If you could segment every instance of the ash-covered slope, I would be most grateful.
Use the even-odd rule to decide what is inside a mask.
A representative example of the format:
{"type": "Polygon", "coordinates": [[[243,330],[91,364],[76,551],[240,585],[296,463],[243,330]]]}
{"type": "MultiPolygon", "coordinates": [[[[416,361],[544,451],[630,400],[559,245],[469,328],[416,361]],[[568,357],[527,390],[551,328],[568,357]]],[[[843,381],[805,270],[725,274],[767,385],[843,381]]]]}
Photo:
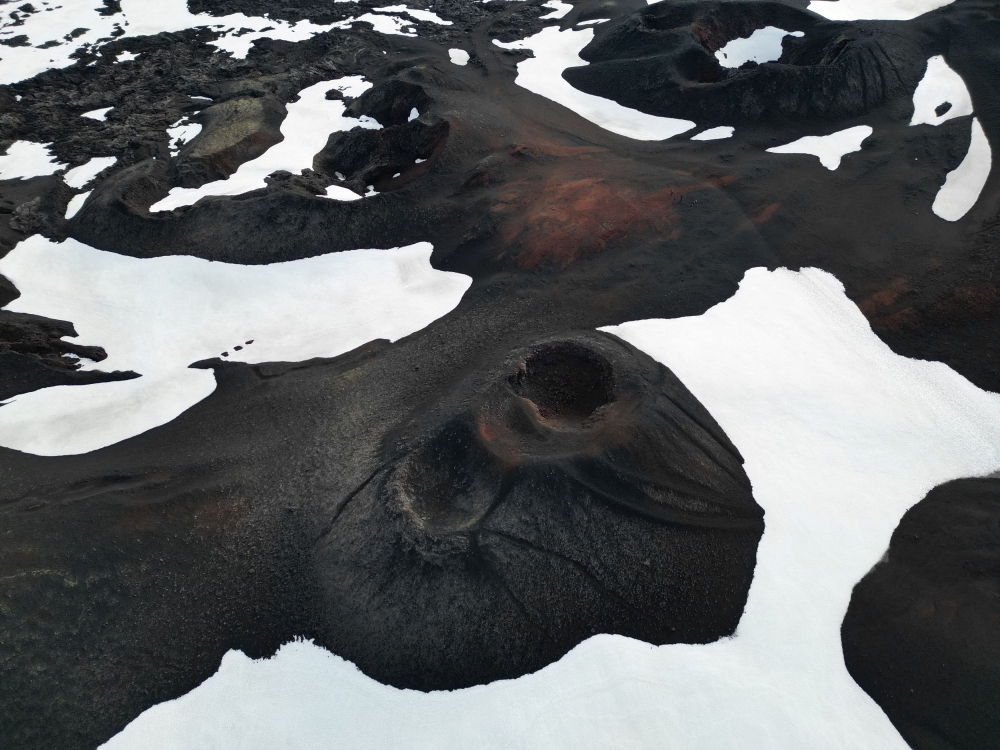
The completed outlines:
{"type": "Polygon", "coordinates": [[[996,703],[1000,690],[1000,646],[996,637],[1000,614],[1000,479],[983,478],[956,480],[935,488],[906,514],[895,531],[885,556],[855,588],[842,630],[845,661],[853,677],[880,704],[912,747],[920,750],[945,747],[967,750],[992,746],[1000,734],[996,703]]]}
{"type": "MultiPolygon", "coordinates": [[[[537,671],[595,633],[617,633],[655,644],[713,642],[738,627],[763,525],[737,450],[683,383],[645,354],[593,329],[635,321],[701,316],[732,296],[749,269],[816,266],[835,274],[878,335],[899,354],[944,362],[982,388],[1000,391],[999,176],[991,161],[1000,139],[1000,17],[993,2],[960,0],[921,15],[886,1],[854,14],[910,21],[831,21],[850,14],[848,4],[755,2],[512,1],[443,0],[408,4],[234,1],[151,6],[125,1],[82,11],[91,25],[82,33],[54,10],[10,10],[0,31],[0,135],[0,253],[37,234],[85,264],[100,251],[126,256],[136,275],[106,286],[85,317],[112,319],[139,339],[182,330],[140,292],[152,259],[178,255],[259,267],[371,248],[433,244],[432,270],[462,273],[473,279],[460,304],[407,329],[398,342],[372,341],[333,359],[247,364],[180,349],[173,365],[208,385],[188,409],[73,457],[55,428],[45,435],[51,458],[0,448],[0,581],[6,601],[1,627],[0,734],[18,746],[88,748],[107,739],[152,704],[182,695],[213,674],[227,650],[265,657],[294,637],[311,637],[387,684],[425,689],[462,687],[537,671]],[[778,52],[734,68],[721,64],[727,46],[766,29],[781,31],[778,52]],[[18,58],[40,66],[38,75],[11,72],[18,58]]],[[[122,345],[111,326],[93,338],[71,336],[77,322],[0,309],[0,396],[46,399],[51,385],[83,390],[152,372],[104,372],[100,358],[122,345]]],[[[893,719],[930,727],[949,744],[983,736],[976,700],[955,693],[946,721],[851,667],[893,719]]],[[[299,337],[312,328],[254,286],[219,277],[236,309],[272,315],[299,337]]],[[[873,643],[897,627],[861,599],[848,618],[864,658],[881,665],[873,643]]],[[[760,400],[777,410],[794,382],[756,372],[760,400]]],[[[30,299],[61,302],[63,273],[35,274],[30,299]]],[[[325,337],[350,339],[350,316],[334,312],[309,355],[324,354],[325,337]]],[[[883,656],[895,665],[915,658],[904,633],[883,656]]],[[[812,330],[791,313],[769,319],[771,332],[812,330]]],[[[328,297],[336,285],[318,274],[294,281],[328,297]]],[[[353,311],[370,309],[378,284],[358,285],[353,311]]],[[[944,671],[965,680],[970,669],[958,654],[944,671]]],[[[20,292],[0,278],[0,300],[10,308],[20,292]]],[[[730,368],[727,394],[740,394],[740,370],[730,368]]],[[[840,341],[859,328],[820,329],[840,341]]],[[[944,463],[971,472],[989,461],[944,463]]]]}
{"type": "Polygon", "coordinates": [[[653,643],[706,643],[733,632],[742,612],[763,525],[738,453],[705,410],[670,372],[634,349],[601,334],[547,339],[485,366],[385,438],[380,467],[333,509],[312,556],[323,593],[321,642],[383,683],[426,690],[462,687],[536,671],[594,633],[618,633],[653,643]]]}

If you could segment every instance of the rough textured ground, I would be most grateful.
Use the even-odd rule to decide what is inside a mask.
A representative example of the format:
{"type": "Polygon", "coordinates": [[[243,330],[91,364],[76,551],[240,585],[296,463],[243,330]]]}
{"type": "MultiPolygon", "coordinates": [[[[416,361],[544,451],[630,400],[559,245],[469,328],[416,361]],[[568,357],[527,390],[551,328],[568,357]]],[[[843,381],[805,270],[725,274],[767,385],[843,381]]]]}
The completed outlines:
{"type": "MultiPolygon", "coordinates": [[[[616,136],[513,83],[522,55],[491,44],[524,38],[544,27],[538,2],[419,1],[453,26],[416,22],[418,37],[382,36],[362,24],[297,43],[260,40],[243,61],[215,51],[209,29],[122,39],[70,66],[0,89],[0,148],[18,139],[53,143],[53,154],[74,167],[97,155],[119,158],[75,218],[63,218],[72,193],[58,176],[0,182],[0,254],[34,232],[136,257],[184,254],[234,263],[264,264],[344,250],[432,241],[434,267],[470,275],[474,284],[454,313],[399,343],[376,342],[337,359],[251,366],[211,360],[220,387],[173,423],[81,457],[40,458],[0,448],[0,614],[0,746],[93,748],[153,703],[181,695],[211,675],[228,648],[264,656],[295,635],[311,636],[383,682],[420,689],[461,687],[539,669],[594,632],[622,633],[654,643],[709,641],[733,632],[742,610],[763,523],[737,453],[707,412],[666,369],[596,328],[642,318],[696,315],[731,296],[748,268],[817,266],[836,274],[880,337],[899,354],[945,362],[980,387],[1000,391],[1000,170],[994,170],[976,206],[959,223],[942,222],[928,208],[940,185],[968,150],[970,117],[910,128],[911,95],[929,57],[941,54],[965,80],[994,151],[1000,154],[1000,4],[963,0],[909,22],[830,22],[803,10],[805,3],[582,1],[560,23],[609,17],[566,78],[579,88],[648,113],[739,127],[731,140],[642,142],[616,136]],[[175,186],[193,187],[226,175],[276,142],[286,107],[306,85],[361,74],[376,85],[348,111],[377,118],[386,129],[335,134],[304,175],[273,174],[267,188],[154,216],[147,208],[175,186]],[[722,70],[711,55],[723,42],[766,24],[815,30],[808,42],[788,38],[781,63],[722,70]],[[863,123],[877,132],[831,173],[814,158],[768,155],[767,147],[863,123]],[[318,197],[340,172],[359,194],[373,184],[379,196],[343,203],[318,197]],[[187,114],[205,129],[171,158],[166,129],[187,114]],[[466,68],[447,61],[452,45],[472,53],[466,68]],[[645,556],[622,552],[625,539],[644,539],[645,556]],[[110,105],[107,122],[83,119],[80,113],[110,105]],[[124,50],[140,54],[133,62],[111,63],[124,50]]],[[[943,615],[921,620],[919,601],[985,591],[967,568],[912,549],[930,574],[906,566],[909,526],[949,529],[987,506],[983,492],[958,493],[959,484],[933,492],[899,527],[888,558],[858,588],[843,632],[848,667],[915,748],[986,747],[998,730],[988,709],[1000,658],[987,645],[994,626],[985,598],[963,603],[960,638],[943,615]],[[942,655],[927,656],[925,633],[942,655]]],[[[73,324],[0,311],[0,398],[53,385],[128,377],[77,372],[66,353],[98,360],[102,352],[62,342],[73,324]]],[[[358,3],[191,0],[190,10],[330,23],[358,13],[358,3]]],[[[0,278],[0,302],[18,294],[0,278]]],[[[984,563],[981,578],[995,583],[997,571],[984,563]]]]}

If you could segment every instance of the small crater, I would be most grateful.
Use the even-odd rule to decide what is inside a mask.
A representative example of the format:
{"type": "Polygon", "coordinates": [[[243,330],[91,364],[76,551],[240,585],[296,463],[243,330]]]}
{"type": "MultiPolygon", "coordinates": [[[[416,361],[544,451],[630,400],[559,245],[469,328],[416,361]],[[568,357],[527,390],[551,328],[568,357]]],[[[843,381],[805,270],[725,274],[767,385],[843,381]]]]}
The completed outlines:
{"type": "Polygon", "coordinates": [[[599,354],[576,344],[560,343],[546,346],[528,356],[519,370],[507,379],[515,394],[532,401],[542,418],[562,422],[582,422],[592,415],[596,410],[614,400],[614,379],[611,364],[599,354]]]}

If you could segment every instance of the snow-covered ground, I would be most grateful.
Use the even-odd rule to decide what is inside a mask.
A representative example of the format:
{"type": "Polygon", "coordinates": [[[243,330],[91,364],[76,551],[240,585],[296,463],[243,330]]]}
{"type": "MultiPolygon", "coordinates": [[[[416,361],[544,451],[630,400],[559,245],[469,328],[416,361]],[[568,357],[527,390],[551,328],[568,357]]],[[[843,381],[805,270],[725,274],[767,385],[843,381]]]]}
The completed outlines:
{"type": "Polygon", "coordinates": [[[668,365],[715,417],[743,455],[766,526],[746,610],[735,636],[707,645],[653,646],[619,636],[599,635],[584,642],[558,662],[522,678],[451,692],[421,693],[390,688],[365,677],[353,665],[308,642],[286,645],[272,658],[254,662],[236,651],[225,656],[218,673],[186,696],[149,709],[104,746],[107,750],[273,749],[323,750],[332,746],[377,748],[466,748],[760,750],[906,750],[906,746],[879,707],[852,681],[843,663],[839,630],[854,584],[881,558],[900,516],[936,484],[958,477],[986,474],[1000,468],[1000,396],[981,391],[942,363],[912,360],[894,354],[876,336],[835,277],[818,270],[749,270],[736,295],[697,318],[637,321],[608,329],[668,365]]]}
{"type": "MultiPolygon", "coordinates": [[[[413,24],[405,18],[385,13],[366,13],[356,17],[327,25],[318,25],[306,20],[290,22],[263,17],[250,17],[241,13],[218,16],[190,13],[186,0],[120,0],[121,12],[106,16],[100,13],[103,9],[96,0],[39,0],[31,5],[35,12],[11,9],[18,15],[0,23],[0,41],[26,36],[28,43],[22,46],[5,46],[0,57],[0,84],[20,82],[49,69],[67,67],[75,63],[72,54],[85,47],[95,48],[113,39],[112,33],[119,33],[118,39],[203,27],[222,32],[222,36],[210,44],[241,59],[245,58],[254,42],[263,38],[298,42],[332,29],[349,28],[354,22],[367,21],[380,33],[416,36],[414,32],[404,32],[404,28],[413,24]]],[[[444,25],[451,24],[429,11],[408,9],[404,4],[380,10],[444,25]]],[[[117,58],[118,63],[136,58],[135,54],[125,53],[117,58]]]]}
{"type": "Polygon", "coordinates": [[[700,141],[707,141],[725,139],[732,137],[736,129],[731,126],[719,126],[713,128],[707,129],[691,137],[691,140],[700,141]]]}
{"type": "Polygon", "coordinates": [[[5,155],[0,155],[0,180],[23,179],[54,174],[68,165],[58,162],[49,149],[51,145],[18,140],[14,142],[9,146],[5,155]]]}
{"type": "Polygon", "coordinates": [[[812,0],[807,9],[831,20],[843,21],[866,20],[891,20],[906,21],[950,4],[955,0],[812,0]]]}
{"type": "Polygon", "coordinates": [[[84,164],[69,170],[65,174],[63,178],[66,184],[70,187],[76,189],[81,189],[96,178],[100,173],[114,165],[117,161],[117,157],[93,157],[84,164]]]}
{"type": "Polygon", "coordinates": [[[517,64],[516,84],[565,107],[605,129],[620,135],[639,140],[663,140],[692,129],[696,124],[687,120],[655,116],[622,106],[613,101],[585,93],[571,86],[561,75],[569,67],[588,65],[578,54],[592,40],[594,32],[589,28],[579,30],[569,29],[561,31],[556,26],[551,26],[528,38],[505,44],[494,39],[494,44],[505,49],[533,51],[533,56],[517,64]]]}
{"type": "Polygon", "coordinates": [[[977,118],[973,118],[970,145],[968,152],[959,166],[948,174],[932,205],[933,213],[948,221],[958,221],[975,205],[988,179],[992,166],[992,152],[987,138],[977,118]]]}
{"type": "Polygon", "coordinates": [[[225,179],[207,183],[197,188],[173,187],[167,196],[149,207],[152,212],[166,211],[193,204],[205,196],[236,195],[266,187],[265,178],[281,169],[295,174],[312,167],[314,156],[325,146],[330,133],[350,130],[356,127],[375,129],[382,127],[369,117],[353,118],[344,116],[345,106],[344,101],[326,99],[326,92],[336,89],[348,97],[357,97],[373,85],[359,76],[348,76],[333,80],[318,83],[299,91],[298,100],[287,105],[287,114],[280,127],[283,139],[257,158],[241,164],[235,173],[225,179]]]}
{"type": "MultiPolygon", "coordinates": [[[[932,205],[932,211],[938,216],[948,221],[958,221],[976,204],[992,168],[992,149],[977,117],[972,119],[970,149],[960,165],[948,174],[932,205]]],[[[951,119],[973,114],[974,110],[972,99],[964,80],[950,67],[941,55],[929,58],[926,70],[913,95],[914,114],[909,125],[914,126],[925,124],[937,126],[951,119]]]]}
{"type": "Polygon", "coordinates": [[[844,156],[861,150],[862,143],[874,132],[870,126],[862,125],[843,130],[824,136],[806,136],[788,144],[766,149],[768,153],[787,154],[801,154],[817,156],[824,167],[832,171],[838,168],[844,156]]]}
{"type": "Polygon", "coordinates": [[[132,370],[143,375],[137,379],[88,385],[50,387],[17,396],[0,406],[0,445],[39,455],[77,454],[108,446],[171,420],[216,389],[213,371],[188,368],[192,362],[220,356],[241,362],[293,361],[336,356],[377,338],[394,340],[419,330],[456,307],[472,281],[465,275],[434,270],[429,261],[432,248],[427,242],[388,250],[353,250],[271,265],[243,266],[183,256],[138,259],[97,250],[71,239],[58,244],[36,235],[22,242],[0,261],[0,273],[16,285],[22,295],[4,309],[72,321],[78,333],[75,343],[103,346],[108,356],[101,364],[86,363],[83,369],[132,370]]]}
{"type": "Polygon", "coordinates": [[[924,75],[915,90],[912,99],[915,110],[909,125],[914,126],[922,124],[939,125],[951,119],[972,114],[973,106],[971,97],[963,78],[949,66],[941,55],[929,57],[924,75]],[[938,114],[938,107],[943,111],[938,114]]]}
{"type": "Polygon", "coordinates": [[[782,44],[785,36],[800,37],[805,36],[803,31],[788,31],[775,27],[768,26],[754,31],[747,37],[732,40],[714,53],[721,66],[729,68],[738,68],[750,61],[761,63],[776,61],[781,57],[783,50],[782,44]]]}

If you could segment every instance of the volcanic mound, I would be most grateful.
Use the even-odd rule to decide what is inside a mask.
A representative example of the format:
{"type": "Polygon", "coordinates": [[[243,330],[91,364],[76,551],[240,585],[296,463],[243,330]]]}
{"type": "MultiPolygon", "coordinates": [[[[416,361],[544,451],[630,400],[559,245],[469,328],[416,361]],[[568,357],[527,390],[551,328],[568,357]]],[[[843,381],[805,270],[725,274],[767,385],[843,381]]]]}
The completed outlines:
{"type": "Polygon", "coordinates": [[[993,746],[1000,734],[997,700],[1000,695],[1000,641],[997,637],[1000,620],[1000,478],[960,479],[935,488],[905,515],[893,534],[887,554],[855,588],[841,631],[845,662],[853,678],[880,705],[912,748],[919,750],[946,748],[973,750],[993,746]]]}
{"type": "Polygon", "coordinates": [[[418,409],[408,424],[385,438],[381,467],[334,508],[314,549],[314,567],[322,592],[322,643],[382,682],[418,689],[449,689],[525,674],[552,662],[594,633],[616,633],[655,643],[706,643],[732,633],[741,616],[753,572],[764,514],[755,501],[738,452],[705,409],[667,368],[608,334],[583,333],[542,340],[473,375],[435,405],[418,409]]]}
{"type": "Polygon", "coordinates": [[[682,2],[657,4],[618,21],[599,26],[594,39],[580,54],[590,65],[567,69],[564,77],[578,89],[654,115],[693,119],[708,125],[740,125],[756,121],[777,124],[807,120],[829,122],[861,115],[913,89],[922,73],[914,64],[915,41],[886,29],[834,22],[777,2],[682,2]],[[785,38],[780,59],[762,64],[750,61],[737,68],[725,68],[714,54],[728,43],[768,27],[799,33],[785,38]]]}

